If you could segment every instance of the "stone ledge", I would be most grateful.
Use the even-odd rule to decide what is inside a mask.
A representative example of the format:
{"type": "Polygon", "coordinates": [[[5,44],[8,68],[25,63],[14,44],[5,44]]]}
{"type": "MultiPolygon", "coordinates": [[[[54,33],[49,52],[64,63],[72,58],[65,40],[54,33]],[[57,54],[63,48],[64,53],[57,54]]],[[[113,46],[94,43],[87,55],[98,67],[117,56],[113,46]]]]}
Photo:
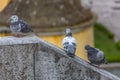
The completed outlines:
{"type": "Polygon", "coordinates": [[[22,44],[26,44],[35,43],[39,43],[39,37],[38,37],[34,35],[29,35],[31,36],[27,36],[20,38],[12,36],[4,37],[0,37],[0,45],[9,45],[22,44]]]}
{"type": "Polygon", "coordinates": [[[43,43],[44,46],[49,47],[49,49],[50,49],[56,52],[57,53],[61,54],[73,61],[76,62],[78,63],[76,64],[80,64],[82,66],[86,67],[87,70],[87,68],[94,71],[95,71],[95,72],[100,74],[101,78],[100,80],[120,80],[120,78],[114,75],[109,72],[104,70],[101,68],[97,68],[91,65],[87,62],[76,56],[75,58],[68,57],[65,52],[61,49],[44,41],[42,40],[39,42],[43,43]]]}
{"type": "Polygon", "coordinates": [[[12,80],[13,79],[17,80],[20,79],[25,80],[23,79],[36,80],[34,79],[41,80],[74,80],[72,79],[77,80],[120,80],[118,77],[104,70],[90,65],[90,64],[83,60],[78,57],[72,58],[66,55],[66,53],[61,49],[35,36],[29,36],[20,38],[16,38],[11,36],[9,37],[0,38],[0,72],[2,76],[0,76],[1,79],[8,79],[8,78],[12,80]],[[18,45],[21,44],[23,45],[18,45]]]}
{"type": "Polygon", "coordinates": [[[120,63],[109,63],[111,64],[106,64],[108,65],[104,64],[101,66],[104,68],[114,68],[112,67],[120,68],[120,63]]]}

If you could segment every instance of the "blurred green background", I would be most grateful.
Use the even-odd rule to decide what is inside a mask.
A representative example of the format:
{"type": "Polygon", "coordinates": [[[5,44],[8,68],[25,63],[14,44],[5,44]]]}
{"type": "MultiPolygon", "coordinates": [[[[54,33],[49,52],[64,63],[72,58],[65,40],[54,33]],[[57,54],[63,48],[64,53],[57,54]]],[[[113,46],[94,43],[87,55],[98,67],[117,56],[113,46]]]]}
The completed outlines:
{"type": "Polygon", "coordinates": [[[99,23],[95,23],[94,32],[95,43],[95,47],[99,48],[104,51],[106,57],[109,63],[110,62],[120,62],[120,42],[115,43],[113,39],[114,37],[114,36],[110,31],[105,28],[105,26],[103,26],[103,25],[99,23]]]}

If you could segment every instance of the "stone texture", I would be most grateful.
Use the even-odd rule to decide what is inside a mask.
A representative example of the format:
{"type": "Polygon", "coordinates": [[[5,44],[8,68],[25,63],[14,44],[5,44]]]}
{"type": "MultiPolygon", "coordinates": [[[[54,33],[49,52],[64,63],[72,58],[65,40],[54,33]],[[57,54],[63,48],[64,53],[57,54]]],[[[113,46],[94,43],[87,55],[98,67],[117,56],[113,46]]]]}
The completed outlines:
{"type": "Polygon", "coordinates": [[[4,37],[0,37],[0,45],[10,45],[21,44],[25,44],[38,43],[39,41],[39,37],[34,36],[34,34],[32,35],[30,35],[26,37],[27,36],[19,38],[17,37],[12,36],[4,37]]]}
{"type": "MultiPolygon", "coordinates": [[[[94,73],[96,72],[95,71],[88,69],[85,68],[87,67],[81,66],[74,61],[67,57],[60,54],[58,54],[54,51],[50,50],[49,47],[43,47],[43,46],[38,49],[39,51],[37,55],[36,53],[36,59],[35,57],[36,61],[35,60],[36,64],[36,77],[35,75],[36,79],[37,80],[100,80],[100,78],[99,73],[94,73]],[[97,76],[93,76],[92,72],[93,74],[97,76]]],[[[39,46],[41,46],[40,44],[39,46]]]]}
{"type": "Polygon", "coordinates": [[[0,80],[34,80],[34,76],[33,69],[34,66],[33,61],[33,55],[36,49],[36,45],[34,44],[25,44],[23,45],[4,45],[0,46],[0,80]]]}
{"type": "Polygon", "coordinates": [[[37,40],[39,39],[35,39],[38,37],[32,36],[20,38],[18,38],[10,36],[11,37],[6,37],[0,38],[0,80],[34,80],[34,57],[33,55],[35,54],[37,47],[38,46],[34,43],[38,43],[37,40]]]}
{"type": "Polygon", "coordinates": [[[1,42],[0,49],[0,80],[120,80],[120,78],[117,77],[108,72],[96,67],[92,66],[83,60],[77,57],[73,58],[68,57],[64,51],[56,46],[53,45],[42,40],[35,36],[27,36],[29,37],[18,38],[10,37],[0,38],[0,44],[1,42]]]}
{"type": "Polygon", "coordinates": [[[120,78],[117,77],[108,72],[96,67],[92,66],[83,60],[77,57],[73,58],[68,57],[64,51],[55,46],[41,40],[40,43],[42,44],[38,44],[38,52],[35,56],[35,63],[36,61],[35,70],[35,75],[36,73],[35,79],[38,80],[120,80],[120,78]]]}
{"type": "Polygon", "coordinates": [[[31,0],[11,0],[10,4],[6,7],[4,11],[0,13],[0,25],[4,26],[8,26],[10,16],[14,14],[18,15],[18,16],[24,20],[33,28],[36,33],[42,33],[51,32],[64,31],[65,28],[69,26],[70,27],[72,28],[73,26],[71,25],[79,24],[87,21],[92,19],[92,14],[88,11],[81,7],[81,3],[80,0],[33,0],[35,1],[31,0]]]}

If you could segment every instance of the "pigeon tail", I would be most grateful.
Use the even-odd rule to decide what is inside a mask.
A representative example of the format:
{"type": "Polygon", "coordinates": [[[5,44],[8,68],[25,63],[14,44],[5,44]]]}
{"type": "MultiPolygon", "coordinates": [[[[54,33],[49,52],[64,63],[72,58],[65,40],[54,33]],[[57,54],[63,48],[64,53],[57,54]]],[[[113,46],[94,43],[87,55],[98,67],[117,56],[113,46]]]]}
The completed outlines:
{"type": "Polygon", "coordinates": [[[108,63],[105,57],[104,56],[103,62],[104,64],[108,64],[108,63]]]}
{"type": "Polygon", "coordinates": [[[75,56],[75,53],[76,49],[73,45],[69,45],[67,48],[67,55],[71,56],[75,56]]]}

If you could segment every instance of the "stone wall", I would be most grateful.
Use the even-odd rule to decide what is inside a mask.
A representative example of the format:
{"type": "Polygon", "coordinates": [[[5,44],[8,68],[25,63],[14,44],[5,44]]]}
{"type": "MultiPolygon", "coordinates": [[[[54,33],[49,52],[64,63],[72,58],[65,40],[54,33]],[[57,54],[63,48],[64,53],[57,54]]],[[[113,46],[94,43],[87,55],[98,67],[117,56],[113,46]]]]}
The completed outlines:
{"type": "Polygon", "coordinates": [[[0,38],[0,80],[120,80],[119,78],[99,68],[96,68],[92,66],[83,60],[77,57],[73,58],[68,57],[64,51],[56,46],[53,45],[42,40],[35,36],[27,36],[29,37],[18,38],[12,37],[8,37],[0,38]]]}
{"type": "Polygon", "coordinates": [[[85,10],[85,9],[81,7],[81,3],[80,0],[33,0],[35,1],[31,0],[11,0],[10,4],[0,13],[0,25],[7,26],[8,26],[9,22],[9,20],[10,16],[14,14],[18,15],[21,19],[25,20],[29,25],[35,29],[35,31],[44,32],[51,31],[51,28],[53,28],[52,32],[53,31],[56,31],[54,28],[58,30],[60,30],[56,28],[70,26],[76,24],[77,24],[88,21],[88,20],[92,19],[92,16],[90,12],[85,10]]]}

